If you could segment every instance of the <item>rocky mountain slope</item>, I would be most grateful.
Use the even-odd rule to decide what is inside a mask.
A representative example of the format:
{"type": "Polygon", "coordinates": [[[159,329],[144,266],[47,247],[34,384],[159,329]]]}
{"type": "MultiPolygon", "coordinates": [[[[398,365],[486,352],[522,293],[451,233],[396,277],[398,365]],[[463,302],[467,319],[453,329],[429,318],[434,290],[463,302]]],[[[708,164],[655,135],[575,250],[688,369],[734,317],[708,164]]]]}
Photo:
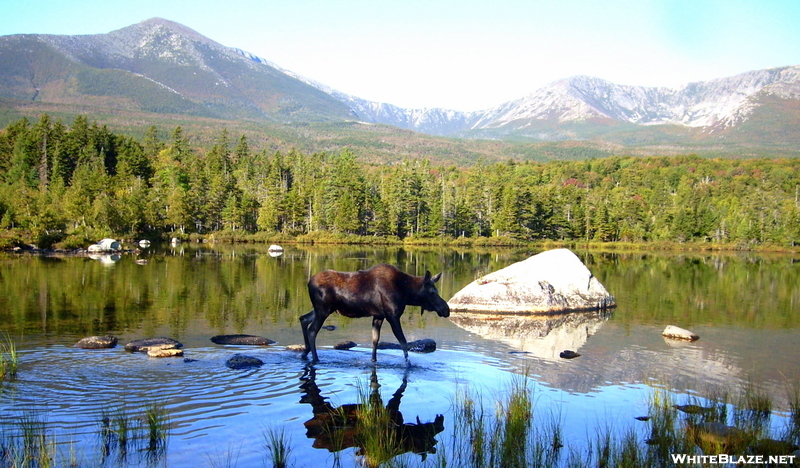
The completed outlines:
{"type": "Polygon", "coordinates": [[[350,110],[338,100],[314,87],[294,78],[253,56],[236,49],[223,46],[182,25],[162,19],[155,18],[106,34],[73,36],[53,35],[15,35],[0,38],[0,97],[22,100],[93,106],[231,119],[303,120],[311,121],[353,119],[350,110]]]}
{"type": "Polygon", "coordinates": [[[349,106],[354,113],[364,120],[394,125],[432,134],[450,135],[473,131],[484,131],[493,129],[522,130],[531,127],[540,127],[544,122],[553,125],[592,121],[600,124],[675,125],[695,128],[699,127],[718,130],[733,127],[746,121],[753,110],[761,105],[760,99],[769,94],[784,99],[800,99],[800,66],[779,68],[753,71],[730,77],[704,82],[690,83],[678,88],[650,87],[619,85],[595,77],[577,76],[558,80],[522,98],[482,111],[468,113],[441,109],[403,109],[387,104],[371,102],[323,88],[349,106]]]}
{"type": "Polygon", "coordinates": [[[0,106],[12,107],[27,103],[49,103],[74,107],[75,112],[93,112],[100,108],[193,117],[290,123],[358,121],[385,124],[432,135],[527,140],[570,140],[601,139],[619,145],[695,144],[702,141],[793,146],[800,142],[800,66],[751,71],[735,76],[670,88],[618,85],[595,77],[577,76],[559,80],[518,99],[482,111],[472,112],[433,108],[408,109],[358,98],[284,69],[267,60],[239,49],[222,45],[185,26],[158,17],[106,34],[74,36],[42,35],[17,35],[0,37],[0,106]]]}

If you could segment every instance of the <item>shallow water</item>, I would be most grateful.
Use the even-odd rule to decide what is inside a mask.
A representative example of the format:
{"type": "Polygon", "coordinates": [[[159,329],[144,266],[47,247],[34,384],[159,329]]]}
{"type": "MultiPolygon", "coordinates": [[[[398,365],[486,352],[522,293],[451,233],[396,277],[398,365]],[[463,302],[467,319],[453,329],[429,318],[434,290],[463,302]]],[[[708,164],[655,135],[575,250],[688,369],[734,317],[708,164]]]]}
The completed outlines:
{"type": "MultiPolygon", "coordinates": [[[[353,270],[386,260],[413,274],[445,271],[439,290],[446,299],[475,278],[537,252],[379,248],[288,248],[282,257],[273,258],[262,248],[227,246],[215,248],[185,246],[125,255],[109,265],[89,258],[0,257],[0,329],[18,345],[20,366],[17,379],[3,384],[0,409],[7,434],[35,412],[65,452],[77,452],[83,466],[149,465],[141,450],[129,452],[124,461],[114,452],[103,462],[98,454],[100,419],[122,407],[138,417],[147,403],[163,403],[169,415],[170,438],[166,451],[156,464],[174,467],[219,466],[261,466],[268,463],[265,433],[282,427],[291,441],[294,466],[353,466],[359,457],[353,448],[337,453],[314,447],[304,424],[316,414],[309,401],[309,367],[287,345],[303,342],[297,319],[311,307],[304,287],[309,275],[326,268],[353,270]],[[184,343],[185,358],[156,359],[123,351],[122,343],[151,336],[170,336],[184,343]],[[279,343],[263,348],[214,345],[208,338],[222,333],[246,333],[265,336],[279,343]],[[84,350],[73,347],[79,337],[115,333],[121,345],[111,350],[84,350]],[[233,371],[224,362],[238,351],[264,360],[260,369],[233,371]]],[[[545,318],[521,318],[524,324],[443,319],[411,307],[401,320],[408,339],[434,338],[437,352],[413,355],[407,367],[400,351],[379,350],[377,367],[370,362],[370,321],[330,317],[335,330],[321,332],[318,341],[321,363],[313,367],[314,388],[333,407],[358,403],[369,388],[374,372],[384,404],[403,387],[399,409],[405,422],[430,423],[443,414],[445,430],[435,436],[439,450],[452,435],[457,388],[469,388],[490,404],[524,374],[534,392],[537,417],[559,419],[566,439],[580,449],[602,427],[643,429],[633,417],[645,414],[654,388],[670,388],[679,403],[724,388],[734,391],[752,381],[771,395],[776,402],[776,427],[780,426],[787,388],[800,382],[800,319],[799,262],[788,256],[578,253],[619,304],[611,313],[585,313],[545,318]],[[689,328],[702,337],[695,343],[674,343],[659,336],[667,323],[689,328]],[[336,351],[331,346],[347,339],[361,344],[351,351],[336,351]],[[583,356],[572,360],[559,359],[559,351],[573,348],[583,356]]],[[[387,326],[381,339],[395,341],[387,326]]]]}

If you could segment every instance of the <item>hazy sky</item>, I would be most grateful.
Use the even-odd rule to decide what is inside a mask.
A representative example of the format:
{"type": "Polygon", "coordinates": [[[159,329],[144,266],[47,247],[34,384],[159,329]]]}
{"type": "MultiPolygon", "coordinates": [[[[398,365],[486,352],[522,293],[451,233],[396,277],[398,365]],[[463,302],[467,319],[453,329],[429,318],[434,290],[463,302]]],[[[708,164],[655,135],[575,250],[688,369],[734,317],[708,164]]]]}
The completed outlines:
{"type": "Polygon", "coordinates": [[[800,64],[800,0],[397,0],[254,0],[211,1],[127,0],[3,0],[0,4],[0,35],[24,33],[75,34],[105,33],[156,16],[179,22],[222,44],[247,50],[290,70],[359,97],[406,107],[441,107],[466,111],[488,108],[525,95],[557,79],[580,74],[599,77],[623,85],[672,86],[738,74],[749,70],[800,64]]]}

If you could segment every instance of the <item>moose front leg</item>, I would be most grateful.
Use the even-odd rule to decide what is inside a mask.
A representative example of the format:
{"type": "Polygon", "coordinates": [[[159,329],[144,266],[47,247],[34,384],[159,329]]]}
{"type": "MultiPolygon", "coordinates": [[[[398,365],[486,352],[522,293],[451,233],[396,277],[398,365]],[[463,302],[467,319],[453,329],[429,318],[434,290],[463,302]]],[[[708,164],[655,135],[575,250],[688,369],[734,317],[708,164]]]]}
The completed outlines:
{"type": "Polygon", "coordinates": [[[389,322],[393,332],[396,338],[400,344],[403,351],[406,362],[409,361],[407,341],[402,330],[400,321],[399,317],[395,316],[391,316],[387,318],[389,322]]]}
{"type": "Polygon", "coordinates": [[[384,318],[374,317],[372,327],[372,361],[377,363],[377,349],[380,337],[380,333],[384,318]]]}

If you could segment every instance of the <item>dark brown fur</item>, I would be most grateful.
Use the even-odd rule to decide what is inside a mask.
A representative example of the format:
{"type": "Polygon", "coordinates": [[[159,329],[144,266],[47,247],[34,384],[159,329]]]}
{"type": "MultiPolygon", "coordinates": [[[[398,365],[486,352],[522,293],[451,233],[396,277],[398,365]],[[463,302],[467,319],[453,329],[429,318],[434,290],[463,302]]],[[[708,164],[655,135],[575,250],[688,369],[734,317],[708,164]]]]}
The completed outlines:
{"type": "Polygon", "coordinates": [[[432,277],[429,271],[424,277],[406,274],[395,267],[387,264],[379,264],[369,269],[355,272],[341,272],[329,270],[318,273],[312,277],[308,284],[309,294],[314,310],[302,316],[300,320],[305,342],[304,359],[310,351],[314,362],[318,361],[315,343],[317,334],[330,313],[337,312],[349,318],[373,317],[373,343],[372,360],[376,361],[377,346],[383,321],[388,321],[396,338],[403,348],[405,358],[408,359],[407,343],[400,324],[400,318],[407,305],[421,306],[423,310],[432,310],[442,317],[448,317],[450,312],[448,305],[439,295],[434,283],[440,278],[441,273],[432,277]]]}

